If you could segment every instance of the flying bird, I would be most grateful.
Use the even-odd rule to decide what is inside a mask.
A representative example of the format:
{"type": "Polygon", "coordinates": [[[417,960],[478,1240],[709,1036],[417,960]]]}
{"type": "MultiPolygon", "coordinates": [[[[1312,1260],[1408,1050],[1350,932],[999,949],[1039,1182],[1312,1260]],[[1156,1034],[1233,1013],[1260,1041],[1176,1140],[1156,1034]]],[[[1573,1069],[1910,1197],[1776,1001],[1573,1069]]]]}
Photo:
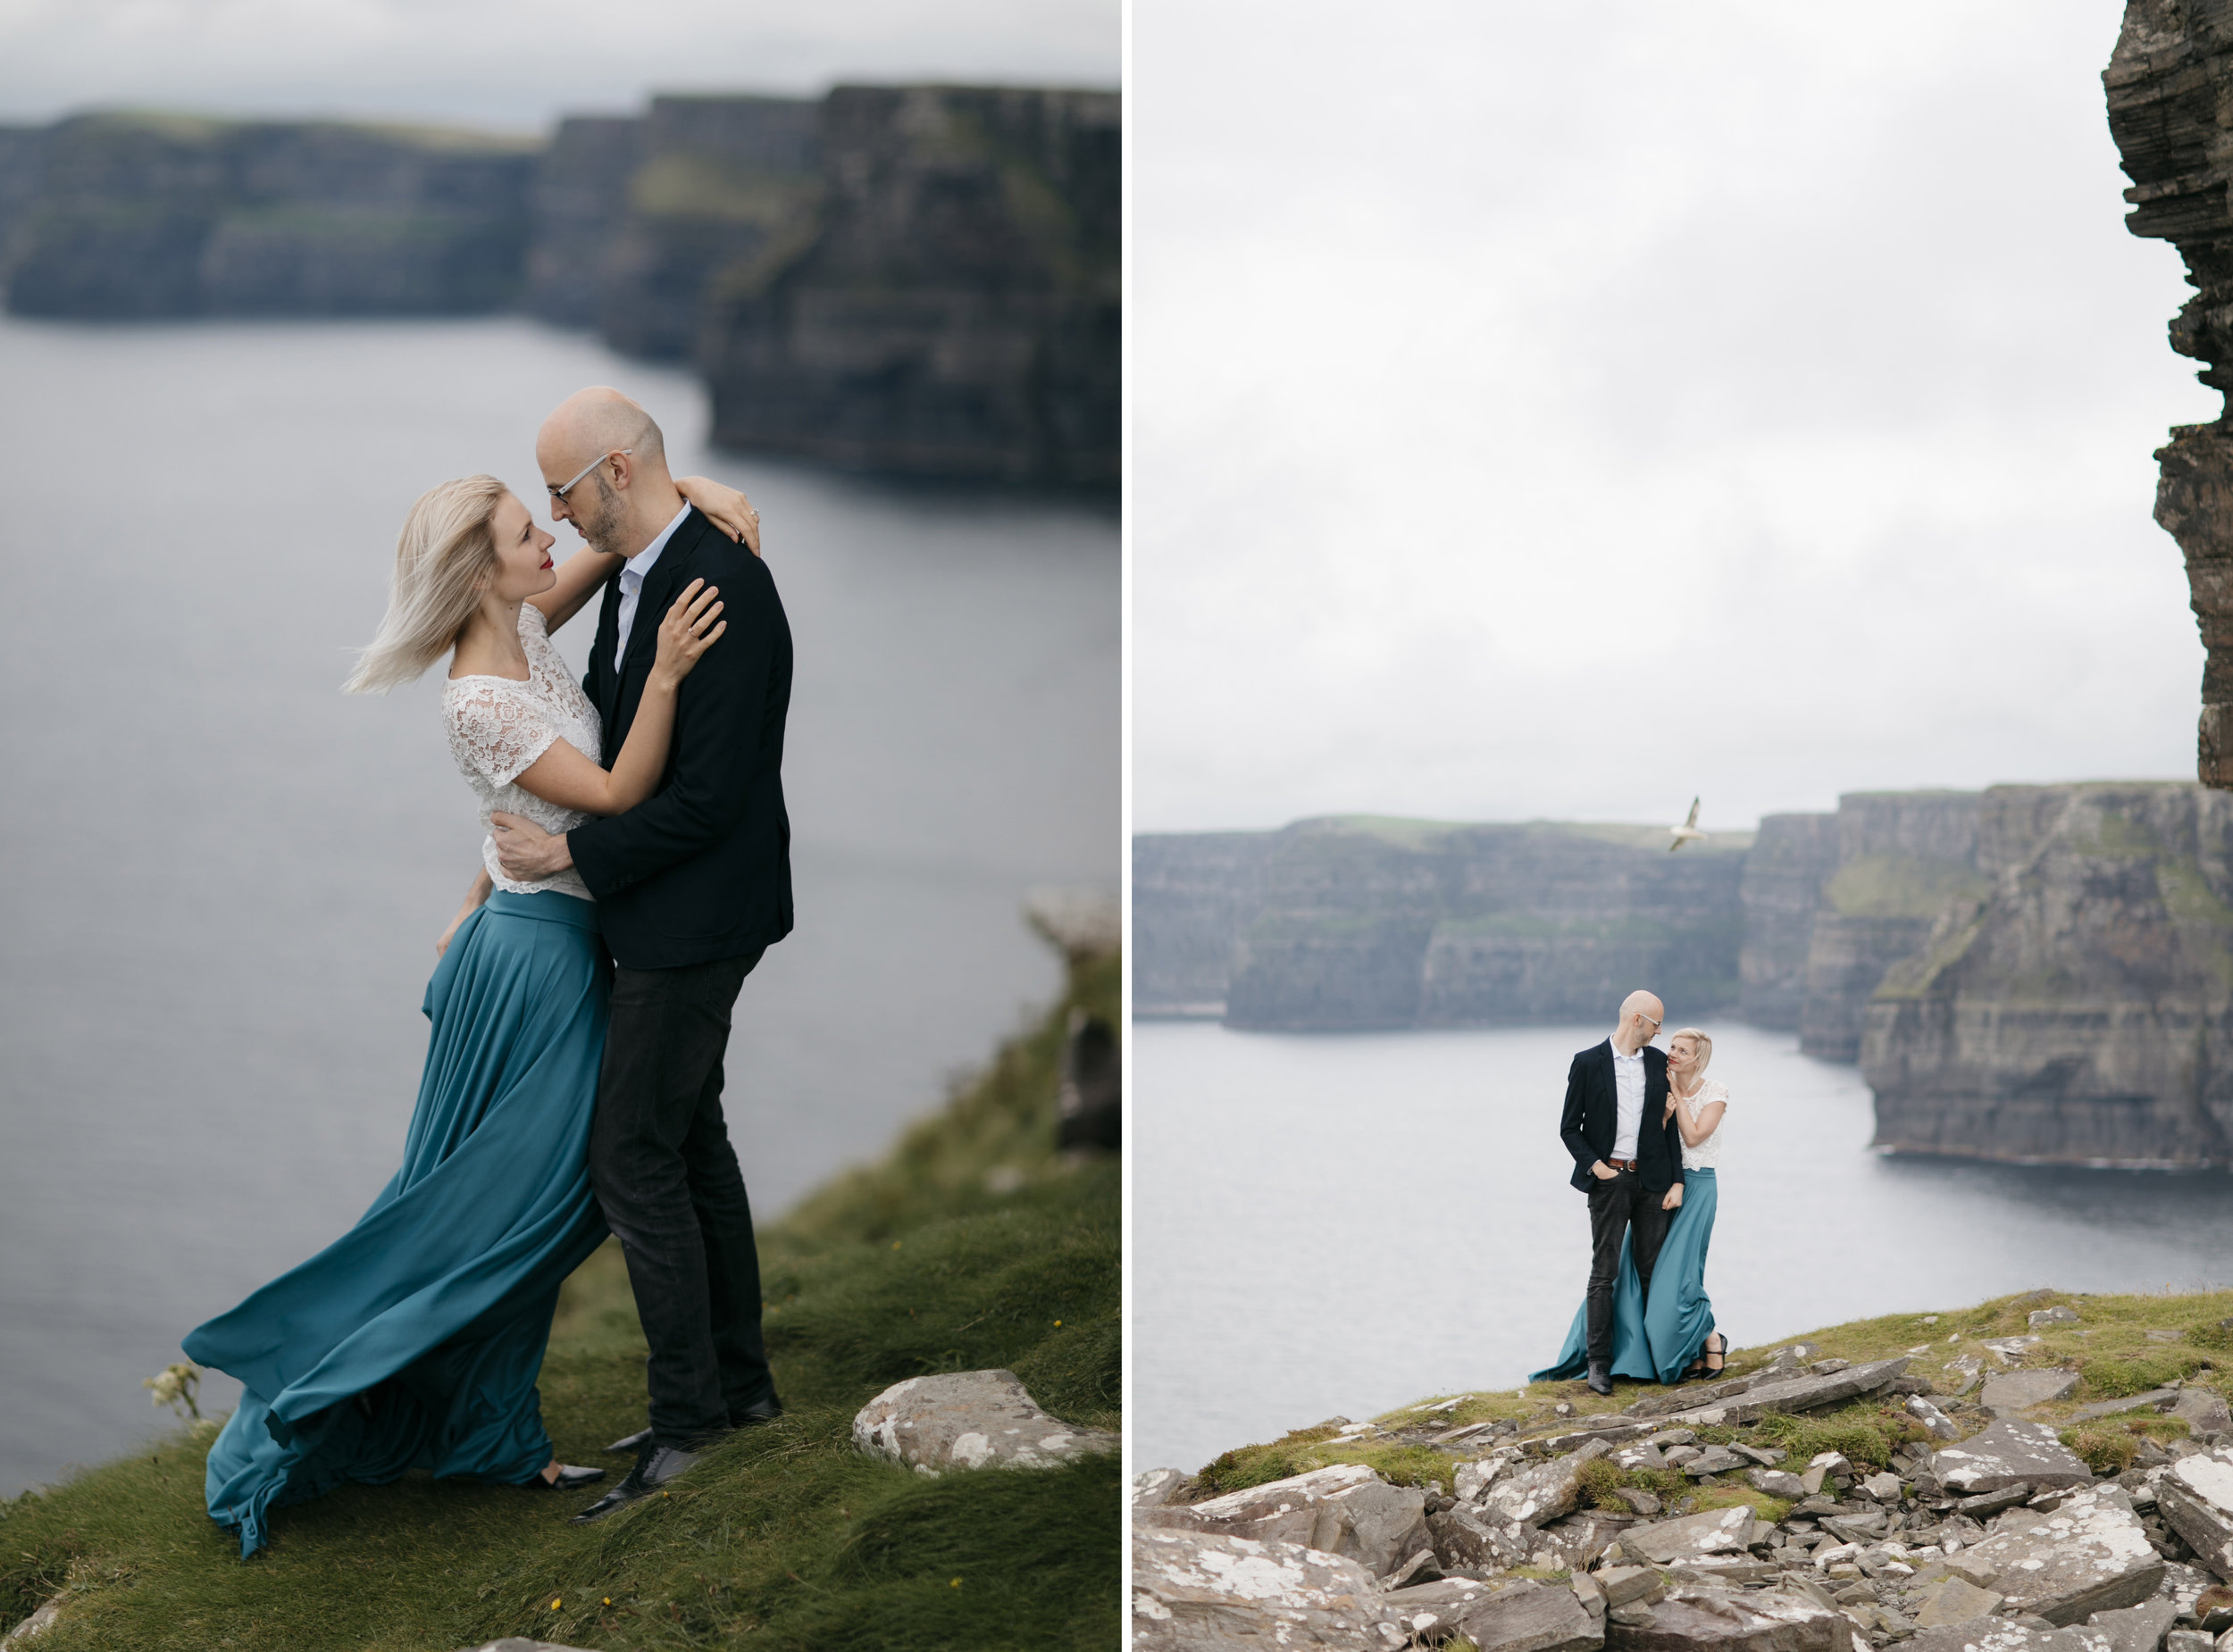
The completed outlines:
{"type": "Polygon", "coordinates": [[[1673,840],[1668,847],[1671,854],[1690,840],[1703,839],[1707,834],[1697,828],[1700,803],[1699,797],[1694,797],[1685,822],[1671,829],[1673,840]]]}

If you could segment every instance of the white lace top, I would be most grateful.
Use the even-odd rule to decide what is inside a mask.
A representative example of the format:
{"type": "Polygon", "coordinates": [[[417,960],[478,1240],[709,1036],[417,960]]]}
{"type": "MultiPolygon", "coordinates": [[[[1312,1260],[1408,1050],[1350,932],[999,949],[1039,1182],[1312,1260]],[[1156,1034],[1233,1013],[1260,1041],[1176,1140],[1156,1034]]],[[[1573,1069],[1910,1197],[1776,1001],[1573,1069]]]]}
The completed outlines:
{"type": "Polygon", "coordinates": [[[1714,1101],[1725,1103],[1725,1112],[1711,1134],[1700,1146],[1693,1147],[1685,1141],[1681,1151],[1684,1170],[1718,1168],[1718,1155],[1727,1121],[1726,1106],[1729,1094],[1720,1081],[1709,1079],[1702,1082],[1696,1094],[1685,1100],[1677,1100],[1677,1106],[1694,1126],[1705,1107],[1714,1101]]]}
{"type": "MultiPolygon", "coordinates": [[[[524,816],[553,834],[566,832],[590,817],[535,797],[513,782],[557,740],[564,738],[594,763],[600,759],[601,725],[598,713],[549,638],[542,613],[531,603],[521,605],[519,632],[531,672],[526,681],[473,673],[449,680],[444,688],[443,712],[453,756],[480,800],[480,821],[487,832],[492,813],[499,810],[524,816]]],[[[540,882],[520,882],[504,875],[492,836],[484,838],[483,863],[497,889],[524,893],[551,890],[586,899],[593,898],[575,870],[571,868],[540,882]]]]}

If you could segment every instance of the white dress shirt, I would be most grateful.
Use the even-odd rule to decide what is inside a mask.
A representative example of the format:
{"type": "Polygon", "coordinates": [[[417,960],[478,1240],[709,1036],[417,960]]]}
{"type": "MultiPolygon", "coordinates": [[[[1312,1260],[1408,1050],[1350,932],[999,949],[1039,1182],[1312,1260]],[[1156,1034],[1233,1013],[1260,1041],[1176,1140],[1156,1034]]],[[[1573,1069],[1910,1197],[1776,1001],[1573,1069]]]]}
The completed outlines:
{"type": "Polygon", "coordinates": [[[1611,1052],[1617,1090],[1617,1114],[1616,1135],[1611,1157],[1634,1161],[1636,1157],[1645,1090],[1645,1069],[1641,1048],[1633,1055],[1624,1055],[1617,1046],[1607,1040],[1611,1052]]]}
{"type": "Polygon", "coordinates": [[[688,501],[665,528],[643,550],[626,561],[619,577],[621,596],[617,616],[617,640],[614,663],[617,672],[625,655],[641,588],[670,538],[688,515],[690,507],[688,501]]]}

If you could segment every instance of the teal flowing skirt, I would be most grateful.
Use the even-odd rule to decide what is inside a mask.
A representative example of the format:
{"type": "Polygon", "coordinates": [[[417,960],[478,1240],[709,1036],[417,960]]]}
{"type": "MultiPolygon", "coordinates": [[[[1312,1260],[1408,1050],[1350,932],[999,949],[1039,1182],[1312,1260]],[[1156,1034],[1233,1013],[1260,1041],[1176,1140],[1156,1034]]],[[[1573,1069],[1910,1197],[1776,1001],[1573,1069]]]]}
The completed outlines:
{"type": "Polygon", "coordinates": [[[244,1557],[265,1545],[270,1513],[346,1483],[385,1483],[416,1467],[440,1476],[519,1485],[535,1478],[553,1456],[535,1388],[560,1285],[606,1233],[586,1174],[586,1154],[609,1009],[609,978],[592,903],[562,894],[497,892],[461,925],[429,983],[424,1005],[431,1039],[399,1170],[354,1227],[330,1247],[193,1331],[182,1345],[190,1359],[238,1377],[245,1391],[208,1455],[205,1492],[212,1519],[238,1534],[244,1557]]]}
{"type": "MultiPolygon", "coordinates": [[[[1675,1214],[1657,1261],[1649,1303],[1643,1297],[1628,1237],[1624,1237],[1615,1286],[1612,1374],[1637,1381],[1678,1383],[1716,1326],[1703,1277],[1718,1201],[1718,1178],[1710,1168],[1685,1171],[1684,1199],[1675,1214]]],[[[1557,1381],[1581,1375],[1586,1371],[1587,1300],[1577,1310],[1560,1355],[1551,1366],[1531,1374],[1529,1381],[1557,1381]]]]}

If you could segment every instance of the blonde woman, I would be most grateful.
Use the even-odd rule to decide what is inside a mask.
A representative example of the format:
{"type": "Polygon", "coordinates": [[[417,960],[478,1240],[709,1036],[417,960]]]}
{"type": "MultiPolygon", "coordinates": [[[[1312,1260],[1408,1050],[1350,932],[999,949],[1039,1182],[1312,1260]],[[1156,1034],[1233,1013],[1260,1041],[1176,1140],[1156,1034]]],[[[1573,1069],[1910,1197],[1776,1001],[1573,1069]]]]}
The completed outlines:
{"type": "Polygon", "coordinates": [[[1729,1093],[1721,1082],[1705,1076],[1712,1056],[1712,1039],[1696,1028],[1683,1028],[1670,1035],[1668,1064],[1668,1091],[1663,1116],[1680,1131],[1685,1194],[1660,1251],[1643,1314],[1645,1340],[1660,1382],[1719,1375],[1725,1367],[1730,1342],[1718,1329],[1703,1275],[1718,1203],[1718,1159],[1729,1093]]]}
{"type": "MultiPolygon", "coordinates": [[[[401,1167],[357,1223],[332,1245],[185,1339],[189,1357],[239,1378],[245,1391],[209,1455],[205,1491],[213,1519],[238,1533],[244,1557],[265,1545],[271,1512],[347,1482],[384,1483],[416,1466],[440,1477],[566,1489],[603,1477],[556,1461],[534,1388],[560,1284],[606,1234],[586,1172],[586,1151],[606,1032],[610,973],[590,890],[571,872],[530,882],[506,878],[492,843],[483,842],[482,870],[442,938],[423,1005],[433,1029],[401,1167]]],[[[442,708],[452,752],[479,802],[484,830],[498,808],[558,830],[630,809],[652,793],[667,762],[678,687],[724,630],[719,593],[694,580],[664,614],[641,707],[609,770],[600,764],[600,720],[549,638],[617,569],[622,558],[587,549],[554,566],[551,538],[498,479],[481,474],[435,487],[414,505],[399,538],[388,614],[346,688],[385,691],[449,657],[442,708]]],[[[757,519],[740,495],[694,477],[675,485],[732,538],[757,542],[757,519]]]]}

